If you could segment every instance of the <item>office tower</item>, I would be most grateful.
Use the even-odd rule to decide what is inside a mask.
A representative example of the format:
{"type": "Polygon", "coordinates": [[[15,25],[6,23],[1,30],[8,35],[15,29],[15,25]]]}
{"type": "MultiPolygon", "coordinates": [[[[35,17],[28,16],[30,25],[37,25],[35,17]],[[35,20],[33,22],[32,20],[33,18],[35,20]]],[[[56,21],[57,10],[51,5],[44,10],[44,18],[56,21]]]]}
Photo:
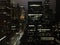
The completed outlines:
{"type": "Polygon", "coordinates": [[[37,30],[39,31],[40,43],[41,45],[45,45],[43,44],[47,45],[51,45],[55,44],[55,42],[53,32],[51,32],[51,22],[53,21],[52,17],[53,13],[52,14],[52,9],[50,9],[49,5],[50,7],[49,2],[49,0],[45,0],[44,3],[43,8],[44,8],[43,12],[43,16],[41,18],[41,24],[37,26],[38,29],[37,30]]]}
{"type": "Polygon", "coordinates": [[[7,42],[9,40],[5,39],[7,38],[7,34],[8,36],[11,32],[10,28],[11,20],[11,9],[10,0],[0,0],[0,39],[1,39],[0,42],[1,44],[0,45],[8,45],[7,42]],[[2,39],[1,38],[3,38],[4,36],[4,40],[2,39]]]}
{"type": "Polygon", "coordinates": [[[52,15],[52,11],[49,7],[49,0],[45,0],[44,4],[43,6],[41,0],[40,2],[36,2],[32,1],[33,2],[28,2],[28,21],[27,28],[24,35],[23,36],[21,40],[21,44],[24,45],[24,44],[29,45],[54,45],[55,43],[55,42],[54,38],[55,40],[53,32],[51,32],[52,30],[51,29],[52,25],[51,24],[53,20],[51,18],[53,14],[52,15]],[[52,21],[51,22],[51,20],[52,20],[52,21]]]}
{"type": "Polygon", "coordinates": [[[10,9],[10,0],[0,0],[0,17],[1,23],[0,21],[1,26],[0,24],[1,28],[2,26],[1,30],[6,33],[6,31],[10,30],[10,26],[9,28],[11,21],[10,23],[11,19],[10,12],[11,14],[10,9]]]}
{"type": "Polygon", "coordinates": [[[24,45],[24,44],[29,45],[34,45],[35,44],[36,45],[37,43],[37,32],[38,32],[36,27],[38,23],[39,25],[40,21],[39,23],[40,19],[40,17],[43,15],[42,10],[42,2],[28,2],[28,21],[26,29],[24,34],[21,40],[21,45],[23,44],[24,45]]]}

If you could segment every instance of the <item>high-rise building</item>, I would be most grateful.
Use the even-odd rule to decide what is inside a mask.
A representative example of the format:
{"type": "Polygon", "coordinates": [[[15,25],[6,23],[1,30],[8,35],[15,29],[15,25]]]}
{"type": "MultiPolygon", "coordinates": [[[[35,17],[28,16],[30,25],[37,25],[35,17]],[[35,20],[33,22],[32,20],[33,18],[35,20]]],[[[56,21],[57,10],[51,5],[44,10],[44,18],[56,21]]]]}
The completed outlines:
{"type": "Polygon", "coordinates": [[[10,0],[0,0],[0,42],[1,44],[0,45],[7,45],[7,42],[6,41],[7,41],[6,38],[7,38],[7,35],[11,33],[11,30],[10,30],[10,24],[11,24],[11,5],[10,5],[10,0]],[[5,39],[4,41],[2,40],[5,39]],[[2,38],[4,38],[2,39],[2,38]],[[4,41],[5,41],[5,42],[4,41]],[[3,42],[3,43],[2,43],[3,42]]]}
{"type": "Polygon", "coordinates": [[[0,45],[9,45],[9,42],[10,40],[9,40],[14,35],[14,33],[16,33],[17,31],[19,31],[19,16],[20,16],[20,7],[19,7],[19,4],[12,3],[11,0],[0,0],[0,40],[1,42],[0,42],[0,45]],[[2,38],[4,38],[2,39],[2,38]],[[3,40],[3,39],[5,39],[3,40]]]}
{"type": "Polygon", "coordinates": [[[55,42],[54,38],[55,40],[53,32],[50,31],[52,31],[51,28],[52,25],[51,24],[52,20],[51,22],[51,16],[53,15],[52,11],[49,6],[49,0],[45,0],[44,3],[44,5],[42,5],[42,1],[38,2],[33,2],[35,1],[28,2],[28,23],[26,28],[27,28],[24,35],[23,36],[21,40],[21,45],[25,45],[23,44],[30,45],[54,45],[55,43],[55,42]]]}

